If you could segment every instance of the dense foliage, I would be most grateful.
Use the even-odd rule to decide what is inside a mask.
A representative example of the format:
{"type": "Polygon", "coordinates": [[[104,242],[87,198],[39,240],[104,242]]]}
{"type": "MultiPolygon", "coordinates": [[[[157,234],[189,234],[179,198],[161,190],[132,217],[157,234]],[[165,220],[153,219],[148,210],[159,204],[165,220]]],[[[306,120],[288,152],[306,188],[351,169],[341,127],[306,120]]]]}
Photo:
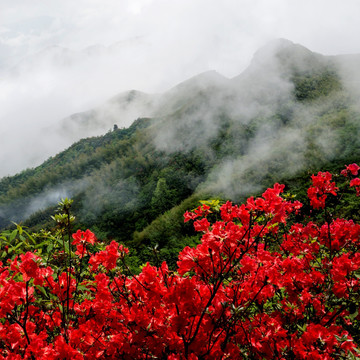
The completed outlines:
{"type": "Polygon", "coordinates": [[[359,165],[350,164],[336,177],[326,171],[312,176],[307,193],[311,204],[303,204],[288,193],[284,195],[284,185],[276,184],[257,198],[248,198],[241,206],[227,202],[221,206],[218,201],[205,202],[194,210],[184,212],[185,222],[194,221],[195,230],[203,235],[197,247],[186,247],[179,254],[176,271],[170,271],[165,261],[157,267],[147,263],[138,275],[133,275],[127,263],[128,249],[114,241],[104,245],[90,230],[71,232],[72,216],[70,212],[71,201],[66,200],[60,204],[60,212],[52,218],[59,224],[56,233],[28,234],[20,227],[1,236],[2,261],[0,267],[0,359],[148,359],[153,358],[174,359],[355,359],[360,352],[360,291],[360,225],[350,219],[336,217],[348,198],[360,195],[359,165]],[[311,216],[302,211],[304,207],[312,207],[311,216]]]}

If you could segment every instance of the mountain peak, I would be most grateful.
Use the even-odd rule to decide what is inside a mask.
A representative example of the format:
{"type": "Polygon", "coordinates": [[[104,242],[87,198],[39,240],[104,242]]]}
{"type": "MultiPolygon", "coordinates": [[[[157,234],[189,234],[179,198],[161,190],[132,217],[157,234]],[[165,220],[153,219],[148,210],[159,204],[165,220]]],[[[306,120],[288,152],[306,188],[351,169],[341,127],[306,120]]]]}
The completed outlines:
{"type": "Polygon", "coordinates": [[[283,38],[279,38],[271,41],[267,43],[258,49],[255,53],[253,57],[255,60],[258,56],[269,54],[267,55],[273,54],[290,47],[294,47],[298,45],[296,45],[291,41],[283,38]]]}
{"type": "Polygon", "coordinates": [[[324,56],[313,52],[302,45],[296,44],[286,39],[280,38],[281,39],[276,39],[268,43],[256,51],[248,68],[241,74],[234,79],[235,81],[240,80],[250,79],[257,75],[265,76],[273,76],[270,74],[278,74],[286,78],[295,73],[312,73],[323,67],[326,61],[324,56]]]}
{"type": "Polygon", "coordinates": [[[286,39],[281,38],[272,41],[268,43],[255,52],[252,60],[251,65],[263,65],[268,62],[273,60],[275,58],[279,60],[284,64],[289,60],[293,62],[295,58],[297,62],[306,60],[312,58],[319,57],[320,55],[314,53],[302,45],[296,44],[291,41],[286,39]]]}
{"type": "Polygon", "coordinates": [[[181,91],[184,89],[192,89],[196,88],[201,89],[206,89],[212,86],[221,86],[228,83],[229,79],[214,70],[209,70],[196,75],[178,84],[167,92],[174,92],[181,91]]]}

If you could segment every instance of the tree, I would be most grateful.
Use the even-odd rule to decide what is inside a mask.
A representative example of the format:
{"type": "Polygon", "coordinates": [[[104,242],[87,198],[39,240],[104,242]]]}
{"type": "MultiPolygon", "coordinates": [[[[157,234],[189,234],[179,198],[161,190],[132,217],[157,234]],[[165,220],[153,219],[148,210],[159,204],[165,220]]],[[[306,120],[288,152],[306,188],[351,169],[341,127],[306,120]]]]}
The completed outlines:
{"type": "Polygon", "coordinates": [[[151,200],[151,204],[152,208],[155,213],[160,214],[167,210],[173,206],[173,195],[174,197],[173,191],[171,191],[168,187],[165,179],[163,178],[159,178],[151,200]]]}

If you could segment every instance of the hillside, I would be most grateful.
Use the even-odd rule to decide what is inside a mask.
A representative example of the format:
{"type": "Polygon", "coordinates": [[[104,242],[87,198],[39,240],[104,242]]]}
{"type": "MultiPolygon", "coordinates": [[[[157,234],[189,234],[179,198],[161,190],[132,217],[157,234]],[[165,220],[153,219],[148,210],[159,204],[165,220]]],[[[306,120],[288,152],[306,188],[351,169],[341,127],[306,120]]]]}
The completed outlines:
{"type": "Polygon", "coordinates": [[[346,163],[359,161],[360,155],[359,137],[360,113],[356,98],[356,64],[360,65],[358,57],[327,57],[285,40],[279,40],[257,51],[247,71],[232,79],[228,79],[215,72],[207,72],[190,79],[163,94],[151,95],[133,91],[116,97],[99,109],[71,116],[60,125],[63,131],[75,137],[82,133],[87,137],[102,129],[112,127],[121,116],[138,118],[130,127],[119,130],[116,126],[104,135],[82,139],[36,168],[26,170],[14,176],[0,179],[0,227],[10,226],[11,221],[22,222],[33,230],[52,225],[50,217],[59,198],[70,197],[75,200],[73,210],[77,218],[77,227],[89,228],[102,238],[115,238],[135,248],[140,264],[153,254],[149,248],[159,242],[162,255],[172,264],[175,254],[187,244],[197,241],[190,227],[181,225],[181,217],[184,210],[196,207],[200,199],[213,198],[231,199],[237,201],[248,195],[257,193],[276,181],[293,181],[298,176],[331,166],[340,168],[346,163]]]}

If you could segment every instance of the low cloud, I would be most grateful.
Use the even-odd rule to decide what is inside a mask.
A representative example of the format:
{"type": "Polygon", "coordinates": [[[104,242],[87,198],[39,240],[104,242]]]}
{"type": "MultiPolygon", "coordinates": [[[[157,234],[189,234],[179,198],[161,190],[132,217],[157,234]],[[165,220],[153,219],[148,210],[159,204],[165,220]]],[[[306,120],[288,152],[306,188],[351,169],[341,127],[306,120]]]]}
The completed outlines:
{"type": "MultiPolygon", "coordinates": [[[[234,143],[238,139],[240,152],[229,154],[211,170],[207,180],[199,189],[214,193],[221,193],[226,197],[238,201],[243,197],[260,190],[264,183],[271,185],[274,181],[294,175],[306,167],[313,166],[320,162],[330,161],[335,157],[343,156],[340,147],[344,139],[339,138],[339,130],[346,124],[351,127],[352,131],[359,132],[360,126],[352,115],[337,113],[345,106],[359,110],[359,101],[354,96],[360,89],[357,79],[360,73],[354,65],[351,70],[342,57],[334,59],[315,54],[302,47],[285,40],[281,40],[270,44],[256,53],[249,68],[239,76],[221,84],[215,81],[208,89],[204,101],[200,101],[202,91],[194,92],[183,88],[184,94],[191,94],[188,100],[174,117],[169,116],[156,129],[155,143],[159,149],[170,152],[191,151],[202,146],[207,156],[211,156],[211,141],[222,133],[224,122],[230,120],[233,131],[238,131],[237,135],[230,134],[234,143]],[[337,72],[344,90],[317,101],[301,103],[295,99],[294,71],[305,76],[322,73],[326,68],[337,72]],[[200,106],[191,106],[191,97],[197,95],[200,106]],[[244,136],[245,131],[250,131],[248,137],[244,136]],[[343,72],[344,65],[349,73],[343,72]]],[[[354,64],[360,65],[359,56],[354,64]]],[[[197,84],[196,79],[187,85],[197,84]]]]}
{"type": "MultiPolygon", "coordinates": [[[[116,94],[133,89],[149,93],[161,93],[187,78],[209,70],[215,70],[230,79],[243,71],[257,48],[272,39],[282,37],[291,39],[321,53],[330,54],[360,52],[360,47],[353,39],[353,34],[359,33],[360,24],[357,18],[358,1],[348,0],[346,5],[337,0],[313,2],[309,0],[292,2],[277,0],[270,3],[266,0],[246,1],[229,0],[221,4],[204,0],[194,1],[189,0],[168,2],[161,0],[109,1],[105,8],[101,0],[87,1],[56,0],[49,3],[39,0],[24,2],[3,0],[0,19],[0,131],[3,140],[0,146],[1,176],[8,175],[39,164],[45,159],[69,146],[70,140],[46,130],[70,115],[98,107],[116,94]]],[[[127,122],[119,118],[118,127],[127,126],[127,122]]]]}
{"type": "Polygon", "coordinates": [[[46,187],[39,193],[35,195],[30,195],[23,198],[19,201],[17,200],[0,206],[0,227],[8,226],[10,221],[18,223],[26,219],[36,212],[44,210],[51,206],[56,206],[58,202],[63,199],[72,197],[87,187],[87,178],[72,182],[66,182],[53,186],[46,187]]]}

